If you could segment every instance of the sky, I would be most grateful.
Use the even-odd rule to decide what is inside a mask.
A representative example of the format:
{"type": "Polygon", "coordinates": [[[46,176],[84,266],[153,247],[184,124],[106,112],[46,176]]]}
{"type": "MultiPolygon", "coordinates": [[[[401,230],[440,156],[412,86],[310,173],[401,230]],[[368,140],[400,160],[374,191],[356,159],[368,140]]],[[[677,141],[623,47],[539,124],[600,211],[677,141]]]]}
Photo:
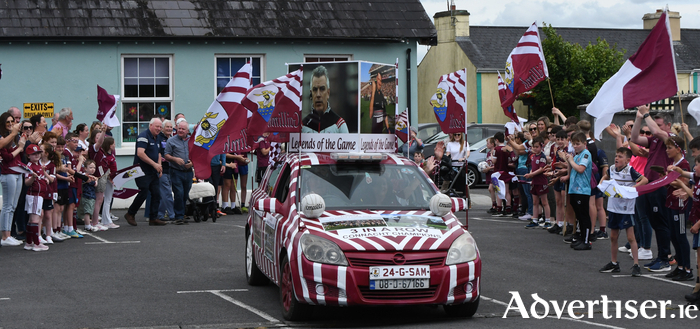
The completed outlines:
{"type": "MultiPolygon", "coordinates": [[[[457,10],[467,10],[470,14],[470,25],[481,26],[523,26],[523,31],[536,20],[541,27],[542,22],[550,24],[554,27],[586,27],[609,28],[642,29],[642,18],[645,13],[652,13],[668,4],[670,11],[679,12],[681,17],[681,28],[700,29],[700,0],[670,0],[660,1],[638,0],[581,0],[577,1],[565,0],[449,0],[454,1],[457,10]]],[[[447,0],[420,0],[431,19],[436,12],[448,10],[447,0]]],[[[427,51],[428,47],[419,45],[417,54],[419,64],[427,51]]]]}

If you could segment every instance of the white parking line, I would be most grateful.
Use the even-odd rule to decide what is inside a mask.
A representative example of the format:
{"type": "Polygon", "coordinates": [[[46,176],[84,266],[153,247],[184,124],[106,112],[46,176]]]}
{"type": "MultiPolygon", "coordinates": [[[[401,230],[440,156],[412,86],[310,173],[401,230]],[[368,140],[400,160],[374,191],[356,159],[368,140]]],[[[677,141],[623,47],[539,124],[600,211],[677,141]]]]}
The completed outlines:
{"type": "Polygon", "coordinates": [[[221,292],[233,292],[248,291],[248,289],[229,289],[227,290],[210,290],[188,291],[179,291],[176,293],[201,293],[199,292],[209,293],[213,294],[227,301],[245,309],[273,323],[279,323],[280,321],[268,314],[264,312],[246,304],[227,295],[226,295],[221,292]]]}
{"type": "Polygon", "coordinates": [[[87,232],[81,235],[86,235],[94,238],[102,242],[85,242],[85,244],[125,244],[140,243],[140,241],[123,241],[117,242],[109,241],[105,239],[87,232]]]}
{"type": "Polygon", "coordinates": [[[0,298],[0,300],[10,300],[10,298],[0,298]]]}
{"type": "MultiPolygon", "coordinates": [[[[695,285],[674,281],[656,276],[666,275],[664,274],[649,274],[647,275],[642,275],[641,277],[647,278],[660,281],[685,286],[693,288],[695,287],[695,285]]],[[[631,275],[612,275],[612,277],[616,278],[623,277],[631,277],[631,275]]]]}
{"type": "MultiPolygon", "coordinates": [[[[559,318],[555,316],[547,316],[547,318],[566,320],[596,326],[613,329],[623,329],[625,328],[610,325],[581,320],[563,316],[559,318]]],[[[494,303],[500,305],[507,307],[509,304],[492,298],[486,297],[482,295],[480,298],[494,303]]],[[[511,310],[514,312],[519,313],[517,310],[511,310]]]]}

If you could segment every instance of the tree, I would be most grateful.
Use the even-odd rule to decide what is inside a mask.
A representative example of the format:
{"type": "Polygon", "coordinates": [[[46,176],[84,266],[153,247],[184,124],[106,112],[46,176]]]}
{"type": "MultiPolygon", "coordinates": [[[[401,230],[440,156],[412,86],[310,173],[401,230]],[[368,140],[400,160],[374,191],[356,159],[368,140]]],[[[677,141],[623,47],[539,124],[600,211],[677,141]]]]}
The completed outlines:
{"type": "MultiPolygon", "coordinates": [[[[625,50],[620,51],[616,49],[616,45],[610,46],[606,40],[597,37],[596,44],[589,43],[585,48],[578,43],[573,44],[564,40],[551,25],[544,24],[542,29],[545,37],[542,41],[543,50],[548,68],[550,81],[555,104],[566,116],[578,116],[577,105],[590,103],[602,85],[619,70],[623,63],[625,50]]],[[[531,93],[535,101],[533,112],[535,118],[542,116],[551,116],[552,102],[548,83],[544,81],[537,85],[531,93]]]]}

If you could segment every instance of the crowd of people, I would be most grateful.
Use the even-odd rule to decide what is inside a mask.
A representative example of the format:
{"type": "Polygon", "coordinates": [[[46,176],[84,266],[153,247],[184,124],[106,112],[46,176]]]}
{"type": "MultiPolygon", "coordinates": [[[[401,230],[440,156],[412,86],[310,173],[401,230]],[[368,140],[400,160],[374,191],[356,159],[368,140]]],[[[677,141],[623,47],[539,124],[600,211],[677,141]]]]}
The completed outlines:
{"type": "MultiPolygon", "coordinates": [[[[610,261],[599,270],[604,273],[616,273],[621,271],[618,253],[628,253],[632,261],[631,276],[640,276],[642,267],[652,272],[668,272],[665,276],[674,281],[696,281],[694,290],[685,297],[690,302],[700,303],[700,276],[694,276],[691,264],[691,248],[697,251],[700,211],[700,137],[694,139],[685,124],[674,124],[668,114],[650,115],[648,106],[639,106],[635,120],[627,121],[622,127],[612,124],[606,128],[606,133],[616,141],[614,160],[610,163],[604,151],[596,145],[589,121],[565,116],[557,108],[553,109],[554,123],[547,116],[525,124],[522,131],[500,132],[487,139],[486,165],[480,166],[486,175],[493,206],[487,212],[497,217],[511,216],[527,222],[526,229],[542,228],[553,234],[562,234],[565,242],[578,251],[591,250],[593,241],[610,239],[610,261]],[[693,168],[686,159],[686,144],[695,159],[693,168]],[[658,254],[654,257],[651,249],[652,235],[655,235],[658,254]],[[619,246],[620,230],[626,232],[627,244],[619,246]],[[637,195],[623,195],[623,191],[640,191],[637,195]],[[688,229],[692,235],[692,242],[685,236],[688,229]],[[680,176],[674,180],[670,172],[677,172],[680,176]],[[645,189],[645,185],[653,182],[652,186],[645,189]],[[555,201],[550,206],[549,197],[555,201]],[[603,206],[607,196],[607,207],[603,206]],[[646,260],[641,266],[639,260],[646,260]]],[[[447,148],[437,145],[435,158],[443,156],[447,148]]]]}
{"type": "MultiPolygon", "coordinates": [[[[90,124],[78,123],[73,131],[73,111],[69,108],[62,108],[51,120],[51,127],[41,115],[32,116],[29,120],[22,120],[22,111],[15,106],[0,116],[3,123],[0,127],[0,182],[2,186],[3,203],[0,215],[1,247],[22,247],[26,250],[45,251],[52,244],[70,239],[83,238],[84,234],[120,228],[113,222],[119,219],[111,213],[114,194],[114,180],[118,170],[115,155],[115,141],[111,133],[112,128],[97,121],[90,124]]],[[[180,113],[173,120],[157,117],[150,120],[148,129],[140,133],[137,139],[134,162],[145,174],[134,179],[139,191],[124,217],[129,225],[136,226],[136,213],[146,201],[146,215],[150,226],[162,226],[168,224],[189,224],[186,206],[189,202],[189,192],[193,182],[197,182],[189,155],[188,142],[191,132],[184,115],[180,113]]],[[[212,158],[212,176],[206,179],[216,187],[216,201],[222,196],[223,204],[217,207],[217,216],[249,212],[246,206],[249,153],[231,153],[212,158]],[[240,177],[241,194],[238,202],[237,181],[240,177]]],[[[262,135],[257,141],[252,152],[258,158],[255,181],[259,183],[269,163],[271,145],[262,135]]]]}

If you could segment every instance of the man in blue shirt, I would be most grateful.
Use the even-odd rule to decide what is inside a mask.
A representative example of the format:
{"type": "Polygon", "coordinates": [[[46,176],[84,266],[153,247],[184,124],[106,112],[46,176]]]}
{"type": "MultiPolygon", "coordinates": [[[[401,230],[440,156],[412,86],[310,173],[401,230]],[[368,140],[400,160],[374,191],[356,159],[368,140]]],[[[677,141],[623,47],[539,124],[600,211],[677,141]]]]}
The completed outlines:
{"type": "Polygon", "coordinates": [[[145,175],[135,179],[139,191],[125,216],[126,221],[132,226],[136,226],[135,215],[147,197],[149,191],[151,198],[149,213],[149,226],[161,226],[167,223],[157,218],[160,201],[160,197],[159,178],[162,174],[161,156],[161,141],[159,135],[162,128],[162,121],[158,118],[152,118],[149,124],[149,129],[139,134],[137,138],[136,147],[136,153],[134,159],[134,164],[138,164],[141,168],[145,175]]]}

